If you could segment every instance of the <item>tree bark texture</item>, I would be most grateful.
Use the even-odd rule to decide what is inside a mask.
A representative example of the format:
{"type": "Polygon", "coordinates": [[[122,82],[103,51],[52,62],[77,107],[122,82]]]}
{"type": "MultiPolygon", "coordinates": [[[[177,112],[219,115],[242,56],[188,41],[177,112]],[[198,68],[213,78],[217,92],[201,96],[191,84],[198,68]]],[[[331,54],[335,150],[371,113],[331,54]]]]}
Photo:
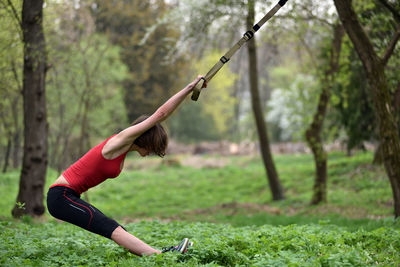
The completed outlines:
{"type": "Polygon", "coordinates": [[[331,50],[329,66],[328,70],[324,74],[322,81],[323,87],[319,99],[318,105],[311,124],[306,132],[306,140],[313,154],[316,169],[315,174],[315,179],[313,191],[313,196],[311,202],[312,205],[327,201],[327,154],[323,147],[321,137],[321,133],[331,93],[331,89],[334,82],[334,76],[338,69],[342,38],[344,34],[344,29],[340,23],[334,26],[334,34],[331,46],[331,50]]]}
{"type": "Polygon", "coordinates": [[[47,162],[47,142],[48,128],[46,111],[45,92],[46,59],[45,42],[42,23],[43,15],[43,0],[24,0],[22,10],[22,25],[24,48],[23,92],[24,122],[24,141],[22,170],[20,178],[19,191],[16,202],[17,203],[12,211],[13,217],[19,217],[25,214],[36,216],[42,215],[45,210],[43,203],[43,192],[45,181],[47,162]],[[23,208],[19,203],[24,204],[23,208]]]}
{"type": "MultiPolygon", "coordinates": [[[[399,123],[400,103],[400,82],[398,82],[397,88],[392,97],[392,102],[394,113],[395,120],[397,123],[397,127],[399,127],[399,123]]],[[[375,151],[374,155],[373,164],[379,165],[383,164],[383,156],[382,151],[381,144],[379,143],[375,151]]]]}
{"type": "MultiPolygon", "coordinates": [[[[264,118],[261,106],[258,85],[257,58],[255,38],[254,37],[248,41],[248,49],[249,75],[251,94],[252,107],[256,123],[258,135],[259,136],[261,153],[266,170],[269,184],[273,198],[273,200],[281,200],[285,198],[283,190],[274,163],[271,151],[270,150],[266,124],[264,118]]],[[[254,1],[248,1],[248,13],[246,22],[247,28],[253,27],[254,21],[254,1]]]]}
{"type": "Polygon", "coordinates": [[[373,47],[371,42],[362,27],[352,6],[352,1],[346,0],[334,0],[339,16],[362,62],[363,66],[366,71],[370,90],[378,123],[379,134],[385,169],[391,184],[394,200],[394,211],[395,217],[400,216],[400,146],[398,130],[393,113],[393,108],[389,92],[388,85],[385,75],[385,63],[388,59],[388,52],[382,59],[378,56],[373,47]]]}

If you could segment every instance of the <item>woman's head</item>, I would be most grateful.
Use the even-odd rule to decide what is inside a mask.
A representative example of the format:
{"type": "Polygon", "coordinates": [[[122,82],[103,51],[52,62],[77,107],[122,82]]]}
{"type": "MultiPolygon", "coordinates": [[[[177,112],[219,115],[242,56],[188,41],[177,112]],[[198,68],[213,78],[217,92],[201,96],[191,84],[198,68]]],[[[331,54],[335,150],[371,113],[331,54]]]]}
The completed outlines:
{"type": "MultiPolygon", "coordinates": [[[[168,144],[168,138],[167,134],[165,130],[161,124],[158,123],[151,128],[135,139],[134,144],[138,146],[147,150],[148,152],[153,153],[161,157],[163,157],[167,148],[168,144]]],[[[131,124],[135,125],[147,119],[150,116],[142,115],[131,124]]]]}

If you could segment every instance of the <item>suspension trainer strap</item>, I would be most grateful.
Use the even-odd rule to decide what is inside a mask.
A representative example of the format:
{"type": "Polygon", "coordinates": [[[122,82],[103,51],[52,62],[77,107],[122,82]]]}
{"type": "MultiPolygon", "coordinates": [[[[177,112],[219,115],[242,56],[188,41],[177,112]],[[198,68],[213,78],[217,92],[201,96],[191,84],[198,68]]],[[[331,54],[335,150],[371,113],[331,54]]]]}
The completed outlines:
{"type": "MultiPolygon", "coordinates": [[[[245,33],[241,39],[223,56],[220,59],[207,73],[204,78],[206,82],[209,82],[222,67],[226,63],[230,60],[230,59],[242,45],[251,39],[254,35],[262,26],[266,22],[275,15],[278,10],[285,5],[288,0],[280,0],[261,20],[245,33]]],[[[201,91],[203,83],[198,83],[194,89],[191,98],[193,101],[197,101],[201,91]]]]}

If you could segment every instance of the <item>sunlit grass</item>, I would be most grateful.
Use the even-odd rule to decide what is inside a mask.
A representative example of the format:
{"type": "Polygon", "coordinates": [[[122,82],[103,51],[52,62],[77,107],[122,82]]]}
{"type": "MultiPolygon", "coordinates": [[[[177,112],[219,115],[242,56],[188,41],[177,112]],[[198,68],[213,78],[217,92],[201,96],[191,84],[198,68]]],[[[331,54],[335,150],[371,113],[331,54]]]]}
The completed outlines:
{"type": "MultiPolygon", "coordinates": [[[[200,156],[198,166],[166,166],[159,158],[147,158],[131,157],[126,159],[126,169],[117,179],[111,179],[96,187],[89,190],[90,202],[108,215],[119,220],[133,221],[152,218],[185,220],[221,222],[242,225],[246,221],[250,224],[273,223],[282,219],[273,219],[278,215],[292,223],[291,216],[299,216],[299,221],[310,216],[323,219],[329,218],[333,223],[336,218],[360,219],[392,217],[393,204],[390,184],[382,167],[371,165],[372,153],[359,153],[351,157],[338,152],[329,155],[328,168],[328,203],[315,206],[310,206],[314,181],[314,164],[312,155],[278,155],[274,157],[280,179],[285,189],[286,200],[274,202],[272,199],[264,166],[259,158],[246,156],[228,158],[204,156],[206,160],[223,161],[226,166],[218,168],[201,168],[200,156]],[[261,207],[250,210],[238,206],[226,205],[232,203],[253,203],[261,207]],[[266,208],[274,209],[272,215],[265,211],[266,208]]],[[[0,203],[0,217],[10,218],[10,212],[15,202],[18,188],[19,172],[13,171],[2,175],[0,193],[3,197],[0,203]]],[[[57,177],[57,173],[49,169],[47,177],[46,190],[57,177]]],[[[182,162],[186,156],[168,156],[182,162]]]]}

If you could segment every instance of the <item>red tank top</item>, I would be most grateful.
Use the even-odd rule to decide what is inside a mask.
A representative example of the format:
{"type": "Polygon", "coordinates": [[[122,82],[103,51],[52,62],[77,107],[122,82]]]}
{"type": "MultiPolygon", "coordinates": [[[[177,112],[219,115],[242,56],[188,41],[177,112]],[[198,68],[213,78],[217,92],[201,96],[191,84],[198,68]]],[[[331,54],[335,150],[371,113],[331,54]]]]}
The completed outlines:
{"type": "Polygon", "coordinates": [[[73,189],[79,194],[80,194],[97,185],[109,178],[115,178],[120,174],[121,170],[120,166],[122,162],[125,158],[127,152],[111,160],[105,159],[101,152],[104,146],[108,140],[114,136],[114,135],[103,142],[96,146],[90,150],[76,162],[63,172],[62,176],[63,175],[73,189]]]}

